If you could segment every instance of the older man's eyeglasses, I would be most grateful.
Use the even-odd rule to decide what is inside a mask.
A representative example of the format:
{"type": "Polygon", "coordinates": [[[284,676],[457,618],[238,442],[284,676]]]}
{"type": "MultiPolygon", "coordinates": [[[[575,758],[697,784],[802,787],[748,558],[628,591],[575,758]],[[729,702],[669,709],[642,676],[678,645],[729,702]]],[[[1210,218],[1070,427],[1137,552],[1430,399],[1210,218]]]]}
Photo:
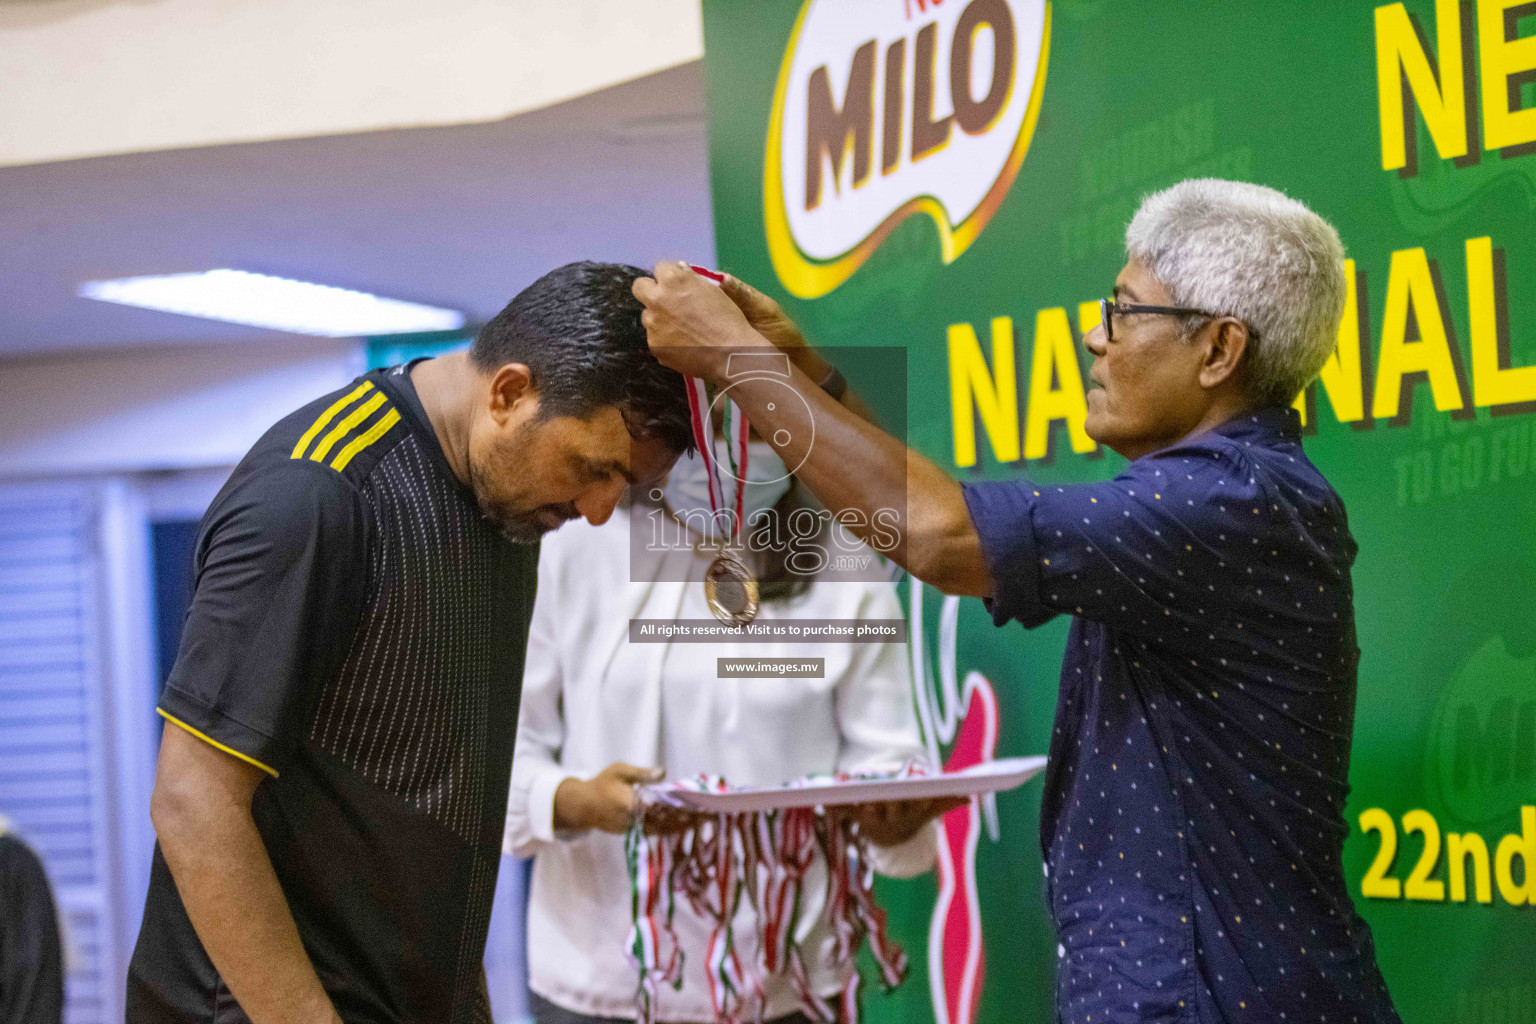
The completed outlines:
{"type": "Polygon", "coordinates": [[[1105,331],[1106,341],[1113,342],[1113,316],[1117,314],[1121,315],[1144,314],[1179,316],[1196,316],[1213,319],[1222,315],[1192,308],[1137,304],[1121,302],[1109,298],[1099,299],[1101,319],[1105,331]]]}

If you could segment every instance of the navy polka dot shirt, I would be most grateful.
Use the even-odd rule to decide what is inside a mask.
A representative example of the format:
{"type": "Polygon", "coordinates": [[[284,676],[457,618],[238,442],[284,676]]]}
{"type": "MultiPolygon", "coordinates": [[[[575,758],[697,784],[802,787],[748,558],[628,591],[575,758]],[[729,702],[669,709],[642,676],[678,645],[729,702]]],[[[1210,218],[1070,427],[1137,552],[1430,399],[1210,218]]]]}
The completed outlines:
{"type": "Polygon", "coordinates": [[[1111,482],[1056,486],[1017,481],[969,484],[964,492],[992,574],[994,621],[1035,627],[1062,613],[1074,617],[1063,666],[1041,824],[1049,904],[1058,932],[1058,1017],[1076,1023],[1139,1021],[1398,1024],[1366,926],[1349,899],[1341,858],[1358,661],[1349,570],[1356,551],[1341,500],[1301,451],[1298,415],[1290,409],[1272,409],[1237,418],[1207,433],[1137,460],[1111,482]]]}

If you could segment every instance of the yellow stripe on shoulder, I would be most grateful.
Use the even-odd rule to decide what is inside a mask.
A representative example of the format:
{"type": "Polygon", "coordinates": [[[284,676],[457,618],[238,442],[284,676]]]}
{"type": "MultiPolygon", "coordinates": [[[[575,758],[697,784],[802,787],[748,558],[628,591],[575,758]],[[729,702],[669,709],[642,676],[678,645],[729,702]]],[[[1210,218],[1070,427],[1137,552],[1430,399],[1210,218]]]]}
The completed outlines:
{"type": "Polygon", "coordinates": [[[309,456],[311,461],[323,462],[334,445],[376,410],[385,403],[385,396],[381,391],[360,405],[346,416],[332,429],[324,437],[316,446],[309,456]]]}
{"type": "Polygon", "coordinates": [[[184,722],[157,707],[156,712],[170,722],[198,738],[218,749],[258,768],[275,778],[279,778],[279,772],[257,760],[215,740],[184,722]]]}
{"type": "Polygon", "coordinates": [[[331,464],[332,468],[339,472],[345,469],[346,465],[360,452],[376,441],[390,430],[400,419],[400,414],[392,407],[366,431],[353,440],[341,450],[331,464]]]}
{"type": "Polygon", "coordinates": [[[305,450],[315,436],[319,434],[343,408],[373,389],[373,384],[367,380],[327,408],[315,421],[301,437],[292,452],[291,459],[304,458],[305,450]]]}

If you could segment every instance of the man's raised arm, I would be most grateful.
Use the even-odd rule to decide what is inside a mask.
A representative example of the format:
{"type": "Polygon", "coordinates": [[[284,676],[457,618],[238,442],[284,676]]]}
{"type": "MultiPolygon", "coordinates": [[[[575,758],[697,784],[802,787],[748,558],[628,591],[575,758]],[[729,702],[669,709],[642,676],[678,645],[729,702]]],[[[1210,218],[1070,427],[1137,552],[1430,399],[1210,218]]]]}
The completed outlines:
{"type": "Polygon", "coordinates": [[[961,487],[939,467],[826,394],[805,371],[808,360],[819,359],[809,348],[798,354],[791,345],[792,387],[806,404],[783,402],[783,381],[754,375],[732,380],[731,359],[778,351],[737,304],[746,306],[757,324],[770,320],[760,303],[772,301],[728,281],[724,289],[710,285],[681,262],[658,263],[654,278],[641,278],[634,285],[635,296],[647,307],[643,317],[653,352],[665,366],[716,384],[731,383],[731,395],[758,432],[795,471],[796,476],[844,526],[923,581],[948,594],[986,597],[992,591],[979,537],[969,515],[961,487]],[[879,524],[893,515],[898,525],[894,547],[879,524]]]}

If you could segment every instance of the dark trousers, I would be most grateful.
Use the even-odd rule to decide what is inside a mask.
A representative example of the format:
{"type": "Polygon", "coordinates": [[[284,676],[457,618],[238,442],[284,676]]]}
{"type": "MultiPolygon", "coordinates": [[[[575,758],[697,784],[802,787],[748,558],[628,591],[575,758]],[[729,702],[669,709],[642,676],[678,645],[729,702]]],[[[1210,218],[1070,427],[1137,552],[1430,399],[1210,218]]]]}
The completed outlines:
{"type": "MultiPolygon", "coordinates": [[[[542,998],[535,993],[529,992],[529,1007],[532,1012],[535,1024],[634,1024],[626,1019],[595,1017],[574,1012],[558,1006],[542,998]]],[[[764,1024],[812,1024],[811,1020],[802,1013],[798,1012],[786,1016],[775,1018],[764,1024]]]]}

